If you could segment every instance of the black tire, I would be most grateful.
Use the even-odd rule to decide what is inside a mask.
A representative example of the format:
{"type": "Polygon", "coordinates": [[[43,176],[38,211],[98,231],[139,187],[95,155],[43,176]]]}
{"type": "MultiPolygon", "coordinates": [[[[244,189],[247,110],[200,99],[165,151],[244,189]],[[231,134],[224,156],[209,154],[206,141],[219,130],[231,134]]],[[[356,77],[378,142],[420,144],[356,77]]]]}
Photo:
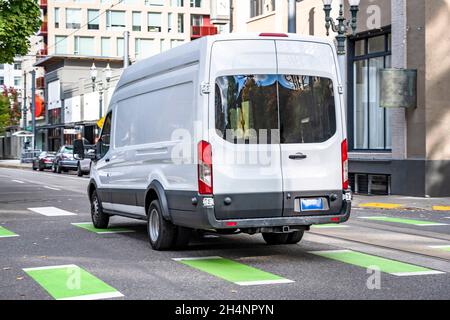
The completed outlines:
{"type": "Polygon", "coordinates": [[[77,170],[77,175],[78,177],[82,177],[83,175],[83,173],[81,169],[80,163],[78,163],[77,170]]]}
{"type": "Polygon", "coordinates": [[[176,235],[177,228],[170,222],[165,220],[163,217],[160,205],[158,200],[154,200],[150,205],[148,210],[147,221],[147,230],[150,244],[154,250],[160,251],[169,250],[173,248],[175,243],[176,235]]]}
{"type": "Polygon", "coordinates": [[[286,244],[289,236],[289,234],[285,233],[262,233],[262,235],[265,241],[268,245],[281,245],[286,244]]]}
{"type": "Polygon", "coordinates": [[[293,232],[288,235],[288,240],[287,238],[286,244],[295,244],[299,243],[302,239],[304,234],[304,230],[301,230],[293,232]]]}
{"type": "Polygon", "coordinates": [[[179,249],[184,249],[188,247],[192,234],[192,229],[187,228],[183,227],[176,227],[176,235],[174,243],[174,248],[179,249]]]}
{"type": "Polygon", "coordinates": [[[39,166],[39,171],[42,171],[40,172],[44,171],[44,166],[43,168],[40,164],[39,166]]]}
{"type": "Polygon", "coordinates": [[[103,212],[101,201],[96,191],[97,190],[94,190],[91,196],[91,216],[94,227],[98,229],[107,229],[108,227],[110,216],[107,214],[103,212]]]}
{"type": "Polygon", "coordinates": [[[37,169],[34,165],[33,163],[32,168],[32,170],[34,171],[38,170],[37,169]]]}

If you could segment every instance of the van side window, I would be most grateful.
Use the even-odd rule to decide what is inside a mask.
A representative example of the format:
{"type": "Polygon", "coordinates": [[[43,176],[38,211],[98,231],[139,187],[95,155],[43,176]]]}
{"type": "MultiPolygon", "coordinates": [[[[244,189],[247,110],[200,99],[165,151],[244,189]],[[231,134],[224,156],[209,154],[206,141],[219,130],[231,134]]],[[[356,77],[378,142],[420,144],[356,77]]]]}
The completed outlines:
{"type": "Polygon", "coordinates": [[[109,150],[110,148],[111,127],[112,117],[112,112],[110,112],[106,117],[101,135],[101,139],[102,143],[101,142],[100,158],[103,158],[109,150]]]}
{"type": "Polygon", "coordinates": [[[261,144],[280,143],[287,144],[310,143],[321,143],[327,141],[336,133],[337,127],[336,121],[335,100],[332,79],[314,76],[290,75],[237,75],[217,78],[215,89],[215,121],[217,133],[229,142],[236,144],[261,144]]]}

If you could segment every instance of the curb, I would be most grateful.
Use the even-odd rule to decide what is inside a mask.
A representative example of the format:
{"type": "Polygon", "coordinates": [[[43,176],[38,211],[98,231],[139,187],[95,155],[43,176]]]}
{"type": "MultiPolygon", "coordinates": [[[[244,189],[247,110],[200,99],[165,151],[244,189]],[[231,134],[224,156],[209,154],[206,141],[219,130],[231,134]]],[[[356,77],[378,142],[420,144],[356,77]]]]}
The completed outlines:
{"type": "Polygon", "coordinates": [[[14,165],[10,165],[0,164],[0,168],[15,169],[31,170],[31,163],[30,166],[14,165]]]}

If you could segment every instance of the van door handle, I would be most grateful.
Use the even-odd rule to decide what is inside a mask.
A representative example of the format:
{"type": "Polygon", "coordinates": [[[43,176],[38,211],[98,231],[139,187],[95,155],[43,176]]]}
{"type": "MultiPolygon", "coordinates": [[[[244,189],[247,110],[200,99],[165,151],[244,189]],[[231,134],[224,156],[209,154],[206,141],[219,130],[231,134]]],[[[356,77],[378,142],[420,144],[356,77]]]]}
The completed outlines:
{"type": "Polygon", "coordinates": [[[300,153],[298,153],[294,155],[290,155],[289,158],[289,159],[294,160],[302,160],[307,158],[307,155],[300,153]]]}

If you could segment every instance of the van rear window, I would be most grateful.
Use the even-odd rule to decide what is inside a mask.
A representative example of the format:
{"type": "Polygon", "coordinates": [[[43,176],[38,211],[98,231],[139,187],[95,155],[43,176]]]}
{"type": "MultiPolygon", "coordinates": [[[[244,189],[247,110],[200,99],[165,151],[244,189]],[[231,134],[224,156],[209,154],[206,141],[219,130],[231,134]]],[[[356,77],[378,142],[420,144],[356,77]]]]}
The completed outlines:
{"type": "Polygon", "coordinates": [[[215,88],[216,130],[225,140],[237,144],[257,144],[276,143],[280,142],[285,144],[306,143],[320,143],[329,140],[336,132],[336,121],[335,100],[332,80],[327,78],[311,76],[293,75],[238,75],[236,76],[226,76],[217,78],[215,88]]]}

